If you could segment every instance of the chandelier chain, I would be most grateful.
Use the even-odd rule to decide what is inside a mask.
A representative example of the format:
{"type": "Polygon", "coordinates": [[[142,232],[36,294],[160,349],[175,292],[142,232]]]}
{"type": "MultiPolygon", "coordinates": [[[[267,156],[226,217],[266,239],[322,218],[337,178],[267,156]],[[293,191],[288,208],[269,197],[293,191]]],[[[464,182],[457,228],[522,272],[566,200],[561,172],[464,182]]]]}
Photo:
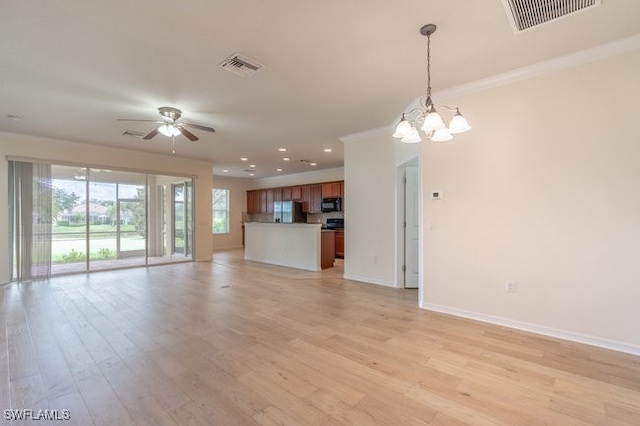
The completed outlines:
{"type": "Polygon", "coordinates": [[[431,78],[430,73],[431,75],[430,64],[430,35],[427,35],[427,69],[426,67],[427,75],[427,97],[428,99],[431,95],[431,78]]]}

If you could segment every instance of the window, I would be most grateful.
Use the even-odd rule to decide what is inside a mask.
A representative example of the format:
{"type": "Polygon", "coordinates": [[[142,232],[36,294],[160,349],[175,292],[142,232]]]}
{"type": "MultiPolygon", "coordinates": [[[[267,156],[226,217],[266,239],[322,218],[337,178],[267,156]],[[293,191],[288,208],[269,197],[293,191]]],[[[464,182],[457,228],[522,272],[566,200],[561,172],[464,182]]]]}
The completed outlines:
{"type": "Polygon", "coordinates": [[[213,234],[229,233],[229,190],[225,189],[213,189],[213,234]]]}

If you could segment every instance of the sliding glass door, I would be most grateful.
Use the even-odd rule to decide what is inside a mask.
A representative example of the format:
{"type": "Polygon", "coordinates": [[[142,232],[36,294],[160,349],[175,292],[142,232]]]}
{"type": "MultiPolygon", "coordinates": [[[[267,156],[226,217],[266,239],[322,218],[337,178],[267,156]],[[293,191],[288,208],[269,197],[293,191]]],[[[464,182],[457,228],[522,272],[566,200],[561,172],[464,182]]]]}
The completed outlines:
{"type": "Polygon", "coordinates": [[[172,252],[176,255],[182,255],[186,257],[191,256],[192,236],[192,185],[190,181],[171,184],[172,192],[173,206],[172,215],[173,219],[172,224],[172,252]]]}
{"type": "Polygon", "coordinates": [[[12,176],[10,192],[11,196],[13,279],[21,280],[52,275],[192,260],[192,180],[188,178],[93,168],[10,161],[10,172],[12,176]],[[165,195],[171,190],[171,198],[165,195]]]}

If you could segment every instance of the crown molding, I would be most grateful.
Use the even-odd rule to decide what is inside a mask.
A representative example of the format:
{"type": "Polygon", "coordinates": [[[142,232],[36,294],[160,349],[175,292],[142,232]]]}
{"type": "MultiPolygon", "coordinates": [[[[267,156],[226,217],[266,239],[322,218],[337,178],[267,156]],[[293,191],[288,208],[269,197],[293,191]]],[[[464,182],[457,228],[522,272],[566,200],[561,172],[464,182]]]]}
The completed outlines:
{"type": "MultiPolygon", "coordinates": [[[[640,34],[636,35],[553,59],[544,61],[528,66],[516,69],[511,71],[444,90],[434,93],[433,97],[440,100],[493,88],[521,80],[577,66],[634,50],[640,49],[640,34]]],[[[415,105],[416,99],[410,105],[415,105]]]]}
{"type": "MultiPolygon", "coordinates": [[[[634,50],[640,49],[640,33],[632,36],[584,50],[510,71],[483,79],[439,91],[433,93],[433,98],[437,98],[441,102],[447,99],[497,87],[518,81],[599,60],[634,50]]],[[[399,113],[392,123],[387,126],[337,138],[344,144],[369,139],[381,135],[388,136],[400,119],[399,113]]],[[[413,99],[402,112],[406,112],[421,106],[422,95],[413,99]]]]}
{"type": "Polygon", "coordinates": [[[349,135],[337,138],[344,144],[366,140],[372,139],[378,137],[389,138],[392,132],[391,125],[389,125],[349,135]]]}

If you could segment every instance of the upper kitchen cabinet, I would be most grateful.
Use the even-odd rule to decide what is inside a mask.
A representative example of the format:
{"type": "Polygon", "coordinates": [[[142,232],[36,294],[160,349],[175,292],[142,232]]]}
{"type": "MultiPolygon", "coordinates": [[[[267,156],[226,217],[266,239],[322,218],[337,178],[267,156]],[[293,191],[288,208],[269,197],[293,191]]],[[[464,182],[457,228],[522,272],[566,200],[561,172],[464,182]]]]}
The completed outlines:
{"type": "Polygon", "coordinates": [[[343,188],[343,180],[338,182],[330,182],[321,184],[321,198],[342,198],[344,193],[343,188]]]}
{"type": "Polygon", "coordinates": [[[267,190],[259,190],[259,213],[266,213],[267,211],[267,190]]]}
{"type": "Polygon", "coordinates": [[[302,200],[302,187],[300,186],[294,186],[292,187],[291,188],[291,200],[298,201],[302,200]]]}
{"type": "Polygon", "coordinates": [[[322,185],[318,184],[311,184],[311,198],[309,206],[309,213],[321,213],[322,193],[322,185]]]}
{"type": "MultiPolygon", "coordinates": [[[[266,207],[265,212],[268,213],[273,213],[274,211],[274,201],[276,201],[276,189],[267,189],[266,191],[265,189],[266,195],[266,207]]],[[[279,190],[279,197],[281,200],[281,190],[277,189],[279,190]]]]}
{"type": "Polygon", "coordinates": [[[285,201],[283,197],[283,188],[274,188],[273,191],[273,195],[274,201],[278,202],[281,201],[285,201]]]}
{"type": "Polygon", "coordinates": [[[335,182],[321,183],[278,188],[274,188],[257,190],[251,190],[247,191],[247,213],[252,214],[269,213],[273,213],[274,201],[299,201],[303,202],[303,208],[305,213],[321,213],[322,198],[343,198],[344,190],[343,180],[335,182]]]}
{"type": "Polygon", "coordinates": [[[250,214],[255,214],[264,213],[266,208],[266,192],[259,190],[254,190],[252,191],[247,191],[247,212],[250,214]],[[265,198],[262,204],[261,196],[264,193],[265,198]]]}
{"type": "Polygon", "coordinates": [[[291,201],[293,200],[292,195],[292,188],[290,187],[286,187],[281,189],[282,195],[282,201],[291,201]]]}
{"type": "Polygon", "coordinates": [[[322,192],[321,188],[321,184],[313,184],[309,185],[301,185],[301,197],[303,204],[303,210],[307,213],[320,213],[321,211],[322,192]]]}

